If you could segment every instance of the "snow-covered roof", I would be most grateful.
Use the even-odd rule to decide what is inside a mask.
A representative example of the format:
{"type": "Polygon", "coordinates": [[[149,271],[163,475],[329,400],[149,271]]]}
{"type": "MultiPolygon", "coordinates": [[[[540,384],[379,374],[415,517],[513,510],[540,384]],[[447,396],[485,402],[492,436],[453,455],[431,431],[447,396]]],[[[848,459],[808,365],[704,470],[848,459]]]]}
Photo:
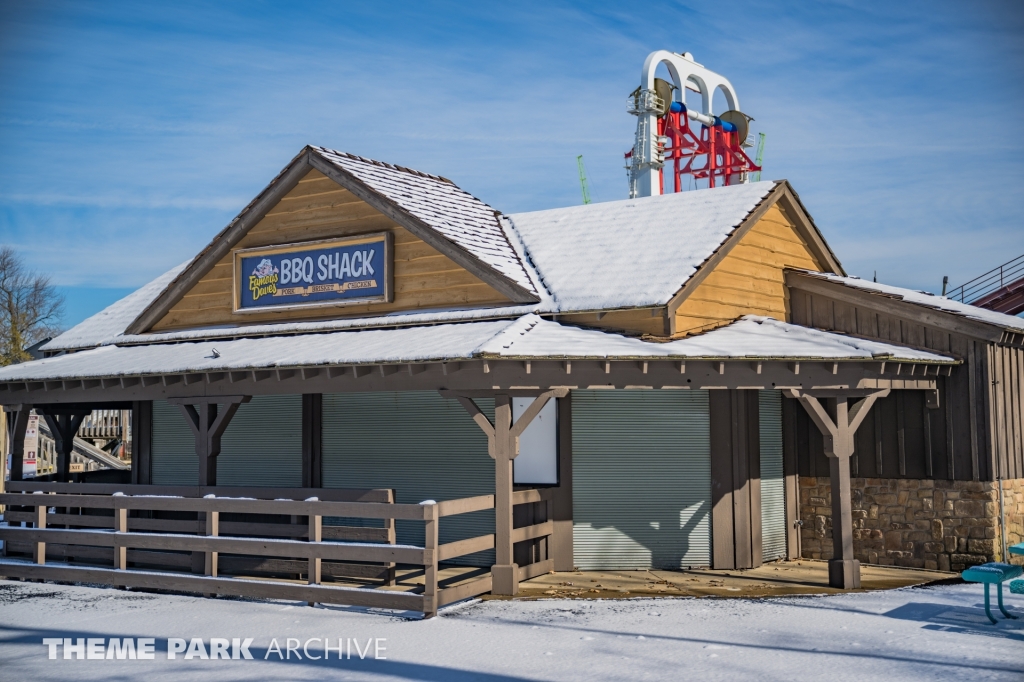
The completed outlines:
{"type": "Polygon", "coordinates": [[[890,344],[858,339],[752,316],[706,334],[666,343],[654,343],[604,332],[563,325],[531,314],[518,319],[391,329],[382,329],[185,343],[102,347],[0,368],[0,382],[98,378],[337,365],[435,362],[481,358],[624,359],[682,359],[855,360],[878,359],[935,364],[956,363],[953,358],[890,344]]]}
{"type": "Polygon", "coordinates": [[[802,270],[795,270],[801,274],[888,297],[951,314],[1016,332],[1024,332],[1024,318],[1012,316],[963,303],[926,292],[913,290],[864,280],[857,277],[841,276],[829,273],[821,273],[802,270]]]}
{"type": "Polygon", "coordinates": [[[171,281],[186,268],[191,261],[187,261],[171,269],[137,290],[64,332],[43,346],[41,350],[49,352],[93,347],[114,339],[123,334],[128,325],[160,295],[171,281]]]}
{"type": "Polygon", "coordinates": [[[112,345],[0,368],[0,381],[27,379],[109,377],[196,372],[206,372],[324,365],[437,361],[471,358],[476,349],[512,323],[506,320],[497,321],[377,330],[367,330],[293,336],[282,336],[172,344],[157,344],[118,347],[112,345]]]}
{"type": "Polygon", "coordinates": [[[506,358],[603,359],[676,359],[853,360],[875,359],[942,364],[956,362],[953,358],[925,351],[808,328],[765,317],[747,316],[731,324],[703,334],[665,343],[649,342],[616,334],[564,325],[529,314],[517,320],[480,348],[481,356],[506,358]]]}
{"type": "Polygon", "coordinates": [[[444,322],[455,322],[498,319],[512,319],[534,312],[555,312],[550,307],[543,304],[533,305],[415,311],[399,311],[371,317],[315,320],[300,322],[269,323],[241,326],[206,327],[142,334],[125,334],[126,327],[153,301],[188,263],[183,263],[43,345],[41,350],[53,352],[91,348],[99,346],[162,343],[196,340],[295,334],[381,327],[411,326],[444,322]]]}
{"type": "Polygon", "coordinates": [[[539,305],[516,306],[416,311],[399,311],[371,317],[364,317],[296,322],[268,323],[252,325],[189,329],[133,335],[127,334],[112,336],[95,345],[133,345],[159,343],[168,343],[209,339],[213,340],[243,337],[275,336],[388,327],[400,327],[501,319],[508,320],[538,311],[539,305]]]}
{"type": "Polygon", "coordinates": [[[401,207],[453,242],[528,291],[538,293],[497,218],[495,210],[445,178],[321,147],[310,147],[323,158],[354,176],[373,190],[401,207]]]}
{"type": "Polygon", "coordinates": [[[510,214],[507,218],[526,246],[528,257],[562,312],[665,305],[775,187],[777,183],[765,181],[725,187],[525,213],[510,214]]]}

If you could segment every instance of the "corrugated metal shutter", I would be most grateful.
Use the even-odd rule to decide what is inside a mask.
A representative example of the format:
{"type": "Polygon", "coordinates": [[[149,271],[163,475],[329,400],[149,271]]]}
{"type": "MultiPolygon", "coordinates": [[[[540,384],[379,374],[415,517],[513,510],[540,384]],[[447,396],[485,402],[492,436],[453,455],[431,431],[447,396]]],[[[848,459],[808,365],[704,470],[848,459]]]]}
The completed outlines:
{"type": "MultiPolygon", "coordinates": [[[[251,401],[240,406],[222,437],[221,453],[218,457],[217,485],[227,486],[302,487],[302,399],[300,395],[279,396],[254,396],[251,401]]],[[[152,451],[153,483],[164,485],[196,485],[198,481],[198,462],[195,452],[193,435],[178,407],[162,401],[153,401],[153,447],[152,451]]]]}
{"type": "Polygon", "coordinates": [[[158,485],[198,485],[198,467],[193,434],[178,406],[169,404],[165,401],[154,401],[152,415],[152,483],[158,485]]]}
{"type": "Polygon", "coordinates": [[[241,405],[229,424],[222,438],[217,471],[217,485],[224,486],[302,487],[302,395],[283,395],[278,396],[254,396],[250,402],[241,405]]]}
{"type": "Polygon", "coordinates": [[[711,487],[709,399],[706,390],[585,390],[572,392],[574,563],[584,570],[679,568],[711,565],[710,510],[711,487]]]}
{"type": "MultiPolygon", "coordinates": [[[[494,493],[494,463],[487,453],[487,437],[456,400],[445,400],[435,391],[329,394],[323,396],[322,475],[324,488],[395,488],[396,502],[416,504],[428,498],[439,501],[494,493]]],[[[493,509],[442,519],[439,530],[440,543],[494,533],[493,509]]],[[[423,523],[397,521],[397,543],[423,544],[423,523]]],[[[492,550],[457,559],[462,564],[488,566],[495,562],[492,550]]],[[[493,419],[493,400],[477,400],[478,406],[493,419]]]]}
{"type": "Polygon", "coordinates": [[[785,501],[785,486],[783,466],[782,397],[778,390],[761,390],[759,395],[760,451],[762,524],[762,543],[763,561],[787,558],[787,543],[785,501]]]}

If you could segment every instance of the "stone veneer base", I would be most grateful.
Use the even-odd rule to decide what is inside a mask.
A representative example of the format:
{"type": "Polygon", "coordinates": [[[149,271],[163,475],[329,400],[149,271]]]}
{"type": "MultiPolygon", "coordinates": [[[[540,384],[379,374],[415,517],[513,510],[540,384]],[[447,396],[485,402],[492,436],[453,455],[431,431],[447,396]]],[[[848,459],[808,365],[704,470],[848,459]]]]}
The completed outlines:
{"type": "MultiPolygon", "coordinates": [[[[855,478],[851,482],[853,509],[855,558],[863,563],[900,566],[948,571],[961,571],[972,565],[1001,560],[998,482],[855,478]]],[[[832,559],[830,484],[828,478],[800,477],[801,554],[806,559],[832,559]]],[[[1024,479],[1002,481],[1008,545],[1024,542],[1024,479]]],[[[1024,564],[1024,557],[1008,557],[1011,563],[1024,564]]]]}

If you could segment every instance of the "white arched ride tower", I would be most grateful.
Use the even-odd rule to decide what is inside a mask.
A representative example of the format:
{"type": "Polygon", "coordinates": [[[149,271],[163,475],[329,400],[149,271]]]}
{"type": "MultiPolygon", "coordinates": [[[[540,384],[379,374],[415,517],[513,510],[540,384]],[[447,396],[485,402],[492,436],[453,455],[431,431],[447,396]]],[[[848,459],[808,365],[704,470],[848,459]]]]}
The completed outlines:
{"type": "Polygon", "coordinates": [[[663,188],[663,170],[667,159],[673,161],[674,188],[679,192],[681,174],[707,180],[709,186],[745,182],[748,172],[758,169],[740,147],[745,144],[749,118],[740,112],[738,98],[732,85],[727,79],[695,62],[690,52],[681,54],[660,50],[652,53],[645,59],[640,86],[629,99],[628,110],[639,118],[634,147],[627,155],[631,197],[661,195],[663,188]],[[722,90],[729,110],[716,115],[713,110],[713,99],[716,90],[722,90]],[[665,65],[672,80],[671,84],[656,77],[656,71],[661,64],[665,65]],[[699,107],[687,102],[687,90],[701,97],[699,107]],[[690,120],[701,124],[701,131],[690,129],[690,120]],[[703,163],[693,164],[699,158],[703,163]]]}

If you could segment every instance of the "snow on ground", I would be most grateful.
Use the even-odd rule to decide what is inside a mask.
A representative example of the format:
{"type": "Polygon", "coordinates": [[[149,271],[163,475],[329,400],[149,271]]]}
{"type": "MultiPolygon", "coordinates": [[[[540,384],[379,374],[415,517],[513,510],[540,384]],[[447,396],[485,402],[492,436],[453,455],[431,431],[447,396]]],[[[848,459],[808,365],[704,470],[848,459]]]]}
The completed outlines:
{"type": "MultiPolygon", "coordinates": [[[[0,581],[0,678],[7,680],[279,680],[424,680],[506,682],[533,680],[881,680],[1021,680],[1024,676],[1024,619],[989,625],[981,609],[982,591],[979,585],[951,585],[843,595],[765,599],[678,599],[483,601],[454,607],[426,622],[392,613],[333,607],[308,607],[303,604],[147,594],[100,588],[0,581]],[[154,660],[64,660],[58,648],[56,660],[50,660],[42,638],[155,637],[154,660]],[[253,638],[250,660],[167,659],[167,638],[205,638],[253,638]],[[290,637],[301,642],[330,636],[332,660],[281,659],[269,649],[275,637],[284,653],[290,637]],[[356,640],[367,657],[361,661],[353,647],[350,659],[336,660],[337,639],[356,640]],[[375,660],[370,640],[380,640],[382,660],[375,660]]],[[[1024,615],[1024,598],[1006,593],[1007,606],[1024,615]]],[[[322,655],[322,642],[309,642],[309,654],[322,655]]]]}

